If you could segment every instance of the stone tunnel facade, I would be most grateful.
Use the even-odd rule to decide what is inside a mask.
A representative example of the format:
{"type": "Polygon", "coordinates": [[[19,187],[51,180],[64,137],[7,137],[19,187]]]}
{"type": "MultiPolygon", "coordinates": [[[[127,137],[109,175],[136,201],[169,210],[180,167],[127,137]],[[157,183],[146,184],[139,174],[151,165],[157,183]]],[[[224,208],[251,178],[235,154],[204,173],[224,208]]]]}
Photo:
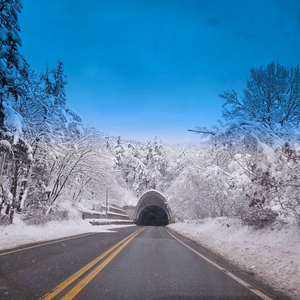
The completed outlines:
{"type": "Polygon", "coordinates": [[[169,224],[172,220],[171,212],[168,206],[166,198],[159,192],[155,190],[151,190],[144,193],[140,198],[136,207],[134,217],[134,221],[137,225],[164,226],[169,224]]]}

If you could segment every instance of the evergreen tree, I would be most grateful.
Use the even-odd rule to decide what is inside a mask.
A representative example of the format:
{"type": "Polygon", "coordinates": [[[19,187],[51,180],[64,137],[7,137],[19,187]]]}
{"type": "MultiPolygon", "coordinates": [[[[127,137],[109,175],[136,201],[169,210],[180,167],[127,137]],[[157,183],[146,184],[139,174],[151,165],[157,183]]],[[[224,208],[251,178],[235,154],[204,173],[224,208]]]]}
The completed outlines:
{"type": "Polygon", "coordinates": [[[47,95],[50,96],[50,95],[54,95],[53,89],[53,85],[54,85],[49,76],[48,63],[46,66],[46,70],[45,74],[41,74],[41,80],[44,84],[43,92],[47,95]]]}
{"type": "Polygon", "coordinates": [[[66,75],[64,73],[63,62],[59,61],[58,60],[58,65],[56,69],[52,70],[53,78],[54,76],[53,90],[53,94],[55,98],[55,102],[54,104],[64,108],[66,104],[66,94],[65,87],[67,83],[66,79],[66,75]]]}
{"type": "Polygon", "coordinates": [[[19,52],[19,47],[23,45],[18,33],[20,29],[18,22],[18,15],[21,11],[22,5],[20,0],[1,0],[0,3],[0,125],[3,129],[4,124],[3,101],[7,100],[11,94],[17,101],[18,96],[22,93],[23,83],[28,75],[28,66],[23,56],[19,52]]]}
{"type": "Polygon", "coordinates": [[[115,153],[116,163],[118,167],[122,168],[123,164],[123,157],[124,149],[122,145],[121,136],[118,136],[117,139],[117,143],[115,147],[115,153]]]}

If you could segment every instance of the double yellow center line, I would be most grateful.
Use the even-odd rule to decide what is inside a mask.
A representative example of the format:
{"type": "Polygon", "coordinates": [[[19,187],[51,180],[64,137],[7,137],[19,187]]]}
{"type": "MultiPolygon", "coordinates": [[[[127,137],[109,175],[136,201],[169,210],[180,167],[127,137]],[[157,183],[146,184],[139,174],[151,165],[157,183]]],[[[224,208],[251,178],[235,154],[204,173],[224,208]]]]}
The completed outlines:
{"type": "Polygon", "coordinates": [[[110,253],[117,248],[119,248],[114,252],[92,271],[86,276],[78,283],[63,297],[60,299],[67,300],[72,299],[92,280],[103,268],[109,264],[109,262],[113,260],[121,250],[125,248],[127,244],[131,241],[140,233],[148,227],[139,230],[131,234],[119,242],[99,256],[78,271],[59,285],[38,300],[48,300],[52,299],[80,277],[87,272],[110,253]]]}

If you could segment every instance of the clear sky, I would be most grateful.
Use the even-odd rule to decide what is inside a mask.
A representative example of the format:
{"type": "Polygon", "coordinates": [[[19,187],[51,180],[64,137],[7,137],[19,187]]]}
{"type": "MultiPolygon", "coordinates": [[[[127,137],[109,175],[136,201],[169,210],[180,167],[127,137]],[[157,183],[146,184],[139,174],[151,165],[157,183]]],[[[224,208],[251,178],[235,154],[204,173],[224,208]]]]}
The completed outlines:
{"type": "Polygon", "coordinates": [[[67,90],[67,102],[86,122],[111,135],[120,135],[125,139],[145,140],[157,136],[166,142],[195,141],[199,137],[186,131],[198,126],[211,126],[221,117],[222,100],[217,97],[221,92],[228,89],[242,90],[251,67],[258,67],[274,61],[286,66],[296,65],[300,64],[300,0],[112,0],[22,0],[23,10],[19,18],[23,45],[21,51],[33,69],[39,72],[44,71],[47,62],[50,68],[56,67],[58,59],[64,63],[68,81],[67,90]]]}

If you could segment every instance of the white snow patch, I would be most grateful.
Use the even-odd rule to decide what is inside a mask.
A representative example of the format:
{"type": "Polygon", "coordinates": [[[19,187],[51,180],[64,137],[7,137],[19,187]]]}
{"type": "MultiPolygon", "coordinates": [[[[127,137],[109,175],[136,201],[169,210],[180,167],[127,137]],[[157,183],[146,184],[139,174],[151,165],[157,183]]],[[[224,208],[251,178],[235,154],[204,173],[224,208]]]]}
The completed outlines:
{"type": "Polygon", "coordinates": [[[252,273],[259,279],[276,289],[281,291],[288,295],[294,299],[300,299],[300,229],[295,225],[283,225],[272,228],[267,228],[256,230],[251,227],[243,225],[241,221],[237,219],[223,217],[221,218],[198,220],[188,221],[169,225],[169,227],[179,233],[216,253],[241,268],[252,273]]]}
{"type": "Polygon", "coordinates": [[[10,149],[11,145],[10,144],[7,140],[0,140],[0,145],[1,145],[10,149]]]}
{"type": "Polygon", "coordinates": [[[0,226],[0,238],[1,236],[0,250],[11,248],[25,244],[51,240],[70,236],[92,232],[100,232],[111,233],[115,232],[108,229],[114,229],[118,228],[132,226],[136,225],[106,225],[92,226],[89,222],[92,220],[74,220],[49,222],[45,226],[37,225],[25,225],[20,219],[19,215],[15,214],[14,220],[14,224],[5,226],[0,226]]]}
{"type": "Polygon", "coordinates": [[[13,134],[14,138],[14,143],[15,145],[18,141],[23,132],[22,128],[22,124],[23,120],[20,114],[15,111],[12,107],[5,102],[3,102],[5,118],[4,122],[5,124],[10,130],[13,134]]]}

